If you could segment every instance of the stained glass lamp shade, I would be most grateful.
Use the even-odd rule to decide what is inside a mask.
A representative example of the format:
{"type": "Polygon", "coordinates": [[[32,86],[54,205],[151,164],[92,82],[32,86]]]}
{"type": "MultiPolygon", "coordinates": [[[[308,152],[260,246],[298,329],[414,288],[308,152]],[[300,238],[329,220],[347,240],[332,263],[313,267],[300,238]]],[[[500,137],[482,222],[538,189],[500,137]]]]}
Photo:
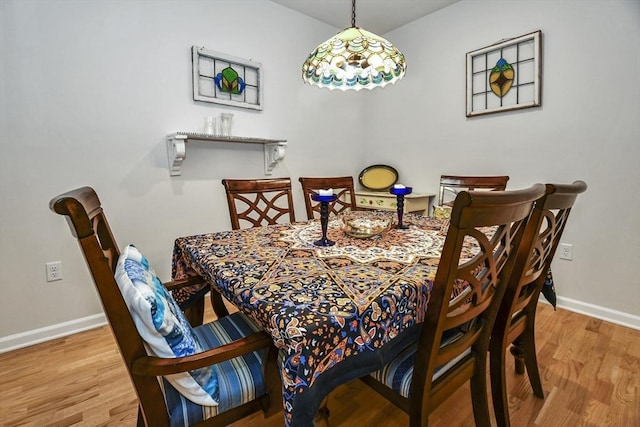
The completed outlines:
{"type": "Polygon", "coordinates": [[[303,65],[302,70],[302,77],[305,83],[330,89],[350,90],[371,89],[384,86],[402,79],[406,71],[406,64],[404,56],[394,45],[385,39],[361,28],[355,26],[355,2],[351,28],[348,28],[321,44],[313,50],[303,65]]]}

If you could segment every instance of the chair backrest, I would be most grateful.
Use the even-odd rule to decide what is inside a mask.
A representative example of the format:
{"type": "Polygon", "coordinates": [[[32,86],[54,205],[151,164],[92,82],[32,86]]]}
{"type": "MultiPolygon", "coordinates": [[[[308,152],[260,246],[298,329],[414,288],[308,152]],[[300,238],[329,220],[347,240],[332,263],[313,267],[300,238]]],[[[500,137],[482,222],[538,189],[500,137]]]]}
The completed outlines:
{"type": "Polygon", "coordinates": [[[226,191],[232,228],[236,230],[242,228],[247,228],[271,224],[276,224],[283,221],[295,222],[295,218],[291,182],[290,178],[276,178],[274,179],[223,179],[222,183],[226,191]]]}
{"type": "Polygon", "coordinates": [[[147,355],[144,345],[117,284],[114,274],[120,253],[97,194],[91,187],[82,187],[54,197],[50,202],[50,210],[66,217],[73,235],[77,239],[82,251],[101,300],[103,307],[139,399],[141,409],[150,426],[167,424],[168,416],[163,395],[158,380],[152,376],[142,376],[133,374],[131,368],[134,361],[147,355]]]}
{"type": "MultiPolygon", "coordinates": [[[[499,335],[514,329],[523,322],[527,321],[526,314],[534,316],[538,298],[544,284],[549,269],[567,222],[569,215],[578,195],[587,189],[586,183],[582,181],[576,181],[571,184],[546,184],[546,195],[536,205],[531,215],[523,240],[523,247],[528,247],[529,251],[522,251],[518,256],[510,282],[503,299],[495,327],[494,335],[499,335]],[[523,311],[527,306],[528,310],[523,311]]],[[[516,338],[518,334],[511,338],[516,338]]]]}
{"type": "Polygon", "coordinates": [[[306,211],[308,219],[320,218],[320,203],[314,202],[311,198],[312,193],[322,189],[333,189],[334,193],[337,197],[335,201],[329,204],[329,214],[336,215],[343,211],[355,209],[356,203],[354,184],[353,177],[349,176],[343,177],[300,177],[299,181],[301,184],[304,196],[306,211]]]}
{"type": "Polygon", "coordinates": [[[490,365],[493,406],[498,426],[510,426],[508,395],[505,370],[505,357],[507,348],[512,344],[511,352],[515,357],[515,372],[522,374],[525,366],[533,392],[538,398],[545,398],[538,368],[535,341],[535,318],[539,295],[543,289],[549,268],[567,222],[569,214],[579,194],[585,191],[587,187],[581,180],[568,185],[546,184],[546,194],[537,202],[528,222],[514,268],[498,312],[490,341],[490,365]]]}
{"type": "Polygon", "coordinates": [[[438,202],[438,206],[448,205],[452,205],[456,194],[461,191],[465,190],[469,191],[478,190],[487,190],[502,191],[506,189],[509,176],[465,176],[441,175],[438,202]],[[447,193],[451,193],[451,197],[446,199],[447,193]]]}
{"type": "MultiPolygon", "coordinates": [[[[482,392],[486,403],[486,388],[473,389],[484,382],[486,362],[490,335],[499,304],[514,266],[528,219],[536,201],[543,196],[545,188],[541,183],[526,189],[511,191],[464,191],[458,194],[452,210],[449,227],[443,248],[419,340],[411,387],[411,419],[422,419],[462,384],[473,377],[480,381],[472,382],[472,393],[475,401],[482,392]],[[451,366],[435,380],[432,380],[435,369],[444,365],[451,366]]],[[[488,409],[484,408],[485,415],[488,420],[488,409]]]]}

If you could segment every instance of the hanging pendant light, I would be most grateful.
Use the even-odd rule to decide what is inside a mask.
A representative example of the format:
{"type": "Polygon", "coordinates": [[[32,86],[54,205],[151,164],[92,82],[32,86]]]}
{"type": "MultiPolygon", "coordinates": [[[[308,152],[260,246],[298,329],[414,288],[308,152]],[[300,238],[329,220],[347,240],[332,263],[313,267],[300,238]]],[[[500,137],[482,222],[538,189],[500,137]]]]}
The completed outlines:
{"type": "Polygon", "coordinates": [[[394,45],[385,39],[355,25],[355,0],[352,0],[352,19],[351,26],[320,45],[312,51],[302,67],[302,77],[304,82],[316,86],[331,89],[350,90],[371,89],[393,83],[403,78],[406,71],[406,64],[404,56],[394,45]]]}

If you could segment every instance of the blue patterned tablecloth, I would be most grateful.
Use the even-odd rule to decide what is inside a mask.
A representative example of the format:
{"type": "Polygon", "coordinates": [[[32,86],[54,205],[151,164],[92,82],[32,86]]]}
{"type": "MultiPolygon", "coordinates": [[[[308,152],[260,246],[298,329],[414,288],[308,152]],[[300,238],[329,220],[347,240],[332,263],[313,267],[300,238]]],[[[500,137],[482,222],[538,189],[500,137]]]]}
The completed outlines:
{"type": "MultiPolygon", "coordinates": [[[[417,325],[423,321],[446,232],[446,224],[440,220],[406,213],[403,223],[410,225],[408,230],[392,230],[370,240],[348,237],[341,229],[338,219],[329,220],[328,238],[337,243],[332,247],[317,247],[312,244],[321,234],[320,222],[316,220],[285,225],[270,226],[177,238],[175,242],[173,257],[173,277],[178,279],[195,274],[201,275],[227,299],[258,322],[272,335],[274,342],[285,354],[282,369],[285,423],[295,426],[310,426],[322,399],[337,385],[379,369],[397,351],[417,335],[417,325]]],[[[394,215],[389,212],[380,212],[376,215],[394,215]]]]}

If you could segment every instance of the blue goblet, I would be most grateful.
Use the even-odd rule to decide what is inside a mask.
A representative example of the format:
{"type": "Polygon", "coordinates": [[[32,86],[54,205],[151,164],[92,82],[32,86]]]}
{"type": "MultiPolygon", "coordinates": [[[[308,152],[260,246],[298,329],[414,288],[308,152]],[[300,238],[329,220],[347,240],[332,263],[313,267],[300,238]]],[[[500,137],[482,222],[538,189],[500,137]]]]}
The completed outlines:
{"type": "Polygon", "coordinates": [[[405,195],[412,194],[412,187],[398,187],[394,186],[389,189],[390,193],[396,195],[397,199],[397,205],[398,223],[395,228],[398,229],[407,229],[410,227],[403,224],[404,200],[405,195]]]}
{"type": "Polygon", "coordinates": [[[327,195],[321,195],[316,193],[312,193],[311,196],[312,200],[320,203],[320,217],[322,232],[322,238],[314,243],[314,245],[319,246],[331,246],[335,244],[335,242],[328,239],[327,236],[327,232],[329,212],[329,204],[337,199],[337,197],[335,194],[327,195]]]}

